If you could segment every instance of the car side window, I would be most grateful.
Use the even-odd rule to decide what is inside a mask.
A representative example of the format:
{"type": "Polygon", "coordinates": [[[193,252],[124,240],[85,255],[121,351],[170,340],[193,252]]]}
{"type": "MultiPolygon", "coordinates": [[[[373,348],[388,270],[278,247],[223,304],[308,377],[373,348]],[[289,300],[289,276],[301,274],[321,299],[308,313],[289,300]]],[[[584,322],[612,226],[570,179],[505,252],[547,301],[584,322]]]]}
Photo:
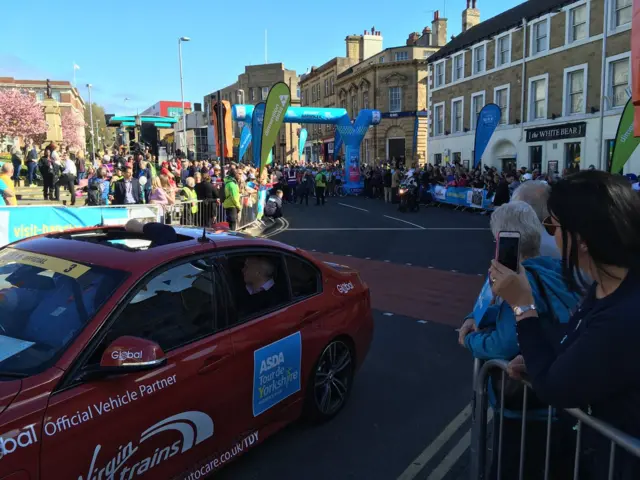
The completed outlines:
{"type": "Polygon", "coordinates": [[[298,299],[311,296],[321,292],[321,277],[319,271],[307,261],[291,255],[286,255],[285,258],[291,289],[293,299],[298,299]]]}
{"type": "Polygon", "coordinates": [[[283,307],[290,302],[289,284],[284,267],[282,255],[262,252],[247,253],[227,255],[219,259],[220,270],[226,279],[228,286],[228,304],[226,326],[229,327],[258,317],[283,307]]]}
{"type": "MultiPolygon", "coordinates": [[[[100,355],[104,348],[120,336],[131,335],[154,341],[166,352],[215,332],[215,324],[213,270],[211,264],[201,259],[177,265],[152,276],[130,301],[110,327],[106,336],[96,354],[100,355]]],[[[94,362],[100,358],[93,358],[94,362]]]]}

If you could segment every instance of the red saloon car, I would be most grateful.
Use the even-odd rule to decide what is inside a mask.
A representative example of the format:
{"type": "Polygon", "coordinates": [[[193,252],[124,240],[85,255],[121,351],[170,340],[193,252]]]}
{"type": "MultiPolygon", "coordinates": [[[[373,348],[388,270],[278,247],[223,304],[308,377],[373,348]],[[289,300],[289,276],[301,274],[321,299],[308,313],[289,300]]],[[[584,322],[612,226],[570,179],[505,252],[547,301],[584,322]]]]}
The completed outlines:
{"type": "Polygon", "coordinates": [[[305,413],[315,420],[330,419],[345,405],[352,387],[355,372],[364,360],[374,334],[369,289],[349,267],[320,262],[304,252],[281,243],[230,233],[206,233],[195,229],[171,229],[172,237],[157,236],[157,232],[132,233],[123,227],[98,227],[45,235],[14,243],[0,250],[0,480],[94,480],[148,478],[202,479],[305,413]]]}

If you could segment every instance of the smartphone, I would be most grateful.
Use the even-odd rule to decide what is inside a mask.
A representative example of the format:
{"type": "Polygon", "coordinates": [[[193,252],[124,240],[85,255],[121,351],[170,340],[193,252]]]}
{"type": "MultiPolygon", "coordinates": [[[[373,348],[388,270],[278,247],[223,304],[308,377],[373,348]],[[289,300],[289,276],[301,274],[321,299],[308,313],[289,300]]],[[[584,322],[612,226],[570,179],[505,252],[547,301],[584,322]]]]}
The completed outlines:
{"type": "Polygon", "coordinates": [[[515,272],[518,272],[519,268],[519,264],[520,232],[503,231],[498,233],[496,252],[496,260],[503,265],[515,272]]]}

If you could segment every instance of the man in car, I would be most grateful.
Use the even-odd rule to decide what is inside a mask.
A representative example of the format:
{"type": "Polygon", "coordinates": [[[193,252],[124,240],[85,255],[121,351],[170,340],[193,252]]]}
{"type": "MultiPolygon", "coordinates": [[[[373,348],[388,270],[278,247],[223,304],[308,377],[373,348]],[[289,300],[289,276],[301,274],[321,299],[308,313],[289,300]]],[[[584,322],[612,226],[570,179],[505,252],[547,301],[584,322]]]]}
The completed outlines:
{"type": "Polygon", "coordinates": [[[251,256],[245,259],[244,266],[242,270],[243,278],[245,285],[245,289],[237,300],[237,304],[241,310],[248,314],[255,312],[267,310],[274,306],[278,303],[277,293],[275,290],[275,266],[267,257],[251,256]]]}

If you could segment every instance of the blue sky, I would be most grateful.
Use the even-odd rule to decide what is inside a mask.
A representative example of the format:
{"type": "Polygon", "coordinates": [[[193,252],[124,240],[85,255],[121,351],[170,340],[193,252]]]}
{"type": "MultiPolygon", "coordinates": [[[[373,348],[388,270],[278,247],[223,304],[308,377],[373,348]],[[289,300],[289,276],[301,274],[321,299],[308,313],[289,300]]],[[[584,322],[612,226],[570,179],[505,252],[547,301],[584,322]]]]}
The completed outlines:
{"type": "MultiPolygon", "coordinates": [[[[264,32],[268,30],[268,61],[282,63],[302,74],[310,67],[345,54],[344,37],[373,27],[382,32],[385,48],[404,44],[409,33],[431,25],[434,10],[440,10],[440,17],[448,17],[448,35],[459,34],[461,27],[461,14],[467,0],[405,0],[397,4],[386,0],[327,0],[311,2],[296,0],[248,0],[233,2],[226,0],[145,0],[136,2],[60,0],[53,3],[48,0],[5,0],[2,9],[4,21],[0,33],[0,75],[21,78],[72,80],[74,62],[82,68],[75,73],[82,96],[87,94],[86,83],[93,84],[93,101],[105,106],[107,113],[134,113],[162,100],[180,100],[177,37],[188,36],[193,40],[183,46],[185,101],[201,102],[204,95],[234,82],[246,65],[265,63],[264,32]],[[50,19],[48,29],[43,27],[45,17],[50,19]],[[216,24],[217,17],[225,20],[216,24]]],[[[478,0],[477,5],[484,20],[518,4],[518,0],[478,0]]]]}

